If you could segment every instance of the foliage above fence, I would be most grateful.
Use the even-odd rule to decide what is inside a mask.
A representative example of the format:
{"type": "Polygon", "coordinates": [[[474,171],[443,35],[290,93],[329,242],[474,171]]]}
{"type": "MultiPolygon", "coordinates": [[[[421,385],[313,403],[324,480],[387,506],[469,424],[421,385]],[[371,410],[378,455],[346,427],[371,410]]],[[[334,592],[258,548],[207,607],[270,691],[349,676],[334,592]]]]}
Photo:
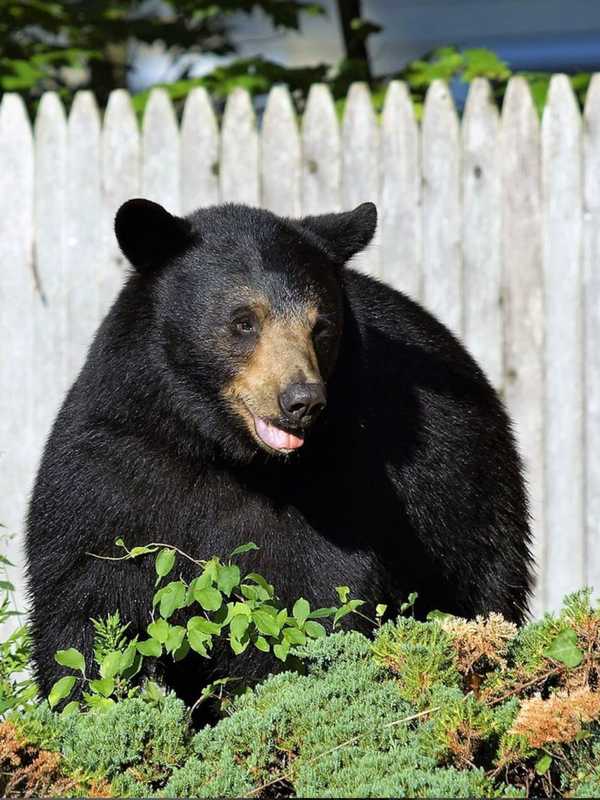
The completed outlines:
{"type": "MultiPolygon", "coordinates": [[[[178,213],[226,200],[261,205],[288,216],[348,208],[368,199],[379,203],[380,223],[374,246],[356,259],[355,266],[420,300],[463,339],[507,401],[527,470],[535,534],[534,551],[540,572],[536,609],[555,605],[563,594],[586,583],[600,587],[600,333],[600,183],[600,76],[592,80],[582,116],[567,77],[554,76],[541,122],[527,83],[521,77],[510,80],[500,114],[487,81],[472,83],[463,117],[460,121],[446,85],[438,81],[429,88],[419,124],[406,86],[395,81],[387,89],[380,118],[375,113],[367,86],[352,85],[341,122],[328,87],[313,85],[302,118],[298,120],[288,90],[273,88],[259,127],[248,92],[233,91],[219,120],[204,89],[195,89],[187,98],[180,123],[165,91],[151,93],[140,127],[126,92],[114,91],[102,118],[91,93],[78,94],[68,116],[56,95],[44,95],[32,127],[20,97],[5,94],[0,107],[0,258],[0,334],[4,345],[0,370],[0,439],[4,451],[0,482],[0,519],[17,533],[22,530],[25,501],[45,436],[67,387],[81,365],[92,335],[124,279],[125,266],[111,231],[115,211],[125,199],[143,194],[178,213]]],[[[11,560],[23,561],[17,549],[11,560]]]]}

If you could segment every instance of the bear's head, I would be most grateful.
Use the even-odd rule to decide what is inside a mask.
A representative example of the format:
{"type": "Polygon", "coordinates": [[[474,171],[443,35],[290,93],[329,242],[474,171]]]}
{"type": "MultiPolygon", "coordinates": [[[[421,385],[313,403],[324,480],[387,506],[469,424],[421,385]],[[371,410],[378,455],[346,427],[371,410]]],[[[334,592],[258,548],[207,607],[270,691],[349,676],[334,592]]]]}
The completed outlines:
{"type": "Polygon", "coordinates": [[[378,218],[374,204],[366,203],[349,212],[307,217],[296,220],[281,218],[268,211],[237,205],[224,205],[199,210],[184,218],[176,217],[154,202],[135,198],[125,203],[116,214],[115,231],[121,250],[136,270],[135,279],[150,304],[157,349],[162,360],[159,377],[169,376],[175,412],[195,421],[202,435],[217,438],[229,453],[245,459],[263,450],[271,454],[286,455],[298,450],[327,402],[327,382],[335,365],[343,328],[342,266],[372,240],[378,218]]]}

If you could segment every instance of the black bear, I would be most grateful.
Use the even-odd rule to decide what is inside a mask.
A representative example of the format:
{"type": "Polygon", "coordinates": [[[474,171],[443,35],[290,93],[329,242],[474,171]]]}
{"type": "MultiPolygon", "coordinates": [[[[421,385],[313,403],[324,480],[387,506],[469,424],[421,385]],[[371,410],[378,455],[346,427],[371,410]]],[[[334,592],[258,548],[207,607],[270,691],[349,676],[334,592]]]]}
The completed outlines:
{"type": "MultiPolygon", "coordinates": [[[[27,549],[34,658],[40,687],[46,691],[63,671],[53,660],[56,649],[76,646],[91,658],[90,620],[118,609],[132,632],[146,630],[155,574],[152,559],[118,562],[94,559],[89,553],[115,555],[114,538],[122,535],[129,546],[155,541],[170,543],[200,558],[226,554],[242,542],[255,541],[260,548],[247,563],[274,583],[284,604],[303,596],[314,606],[331,606],[337,585],[350,585],[354,597],[396,609],[410,591],[418,592],[417,616],[435,608],[467,617],[495,610],[518,622],[526,611],[530,582],[528,511],[520,464],[505,410],[479,367],[449,331],[413,300],[344,266],[372,240],[377,220],[375,205],[366,203],[349,212],[287,220],[265,210],[236,205],[211,206],[180,219],[151,201],[136,199],[123,204],[114,220],[118,243],[134,269],[97,333],[86,362],[63,405],[48,441],[33,493],[28,520],[27,549]]],[[[211,660],[165,666],[167,683],[188,699],[196,699],[208,669],[228,675],[238,666],[224,648],[211,660]]],[[[244,673],[261,676],[272,667],[269,658],[253,649],[244,653],[244,673]]]]}

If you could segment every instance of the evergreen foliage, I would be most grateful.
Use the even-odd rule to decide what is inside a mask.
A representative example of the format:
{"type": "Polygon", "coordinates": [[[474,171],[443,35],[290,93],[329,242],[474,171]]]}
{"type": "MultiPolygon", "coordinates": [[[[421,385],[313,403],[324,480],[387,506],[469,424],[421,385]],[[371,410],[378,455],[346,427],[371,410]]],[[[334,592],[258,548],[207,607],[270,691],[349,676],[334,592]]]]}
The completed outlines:
{"type": "MultiPolygon", "coordinates": [[[[0,790],[99,794],[116,796],[211,797],[219,796],[380,797],[392,796],[435,797],[600,796],[600,697],[597,668],[600,651],[600,611],[591,606],[589,592],[569,596],[560,615],[549,615],[518,630],[497,615],[470,621],[439,615],[424,623],[405,617],[381,626],[373,641],[356,632],[342,632],[308,641],[296,649],[304,672],[283,672],[223,703],[221,721],[195,732],[189,724],[189,712],[175,696],[162,694],[153,684],[107,706],[51,711],[46,703],[28,703],[25,711],[10,710],[0,726],[0,790]]],[[[102,630],[101,641],[122,646],[115,620],[102,630]]]]}

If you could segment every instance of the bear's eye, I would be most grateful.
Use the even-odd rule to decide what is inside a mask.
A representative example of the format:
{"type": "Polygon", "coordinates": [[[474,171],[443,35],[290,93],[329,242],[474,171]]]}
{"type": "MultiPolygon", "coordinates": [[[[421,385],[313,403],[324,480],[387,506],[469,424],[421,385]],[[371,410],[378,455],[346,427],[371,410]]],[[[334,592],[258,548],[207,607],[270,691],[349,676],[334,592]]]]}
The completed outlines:
{"type": "Polygon", "coordinates": [[[256,316],[251,310],[243,310],[245,311],[235,313],[232,317],[231,325],[234,332],[239,335],[244,335],[244,336],[257,333],[258,327],[258,321],[256,316]]]}
{"type": "Polygon", "coordinates": [[[313,330],[313,336],[315,339],[322,338],[332,334],[334,326],[331,320],[325,317],[319,317],[316,321],[313,330]]]}

